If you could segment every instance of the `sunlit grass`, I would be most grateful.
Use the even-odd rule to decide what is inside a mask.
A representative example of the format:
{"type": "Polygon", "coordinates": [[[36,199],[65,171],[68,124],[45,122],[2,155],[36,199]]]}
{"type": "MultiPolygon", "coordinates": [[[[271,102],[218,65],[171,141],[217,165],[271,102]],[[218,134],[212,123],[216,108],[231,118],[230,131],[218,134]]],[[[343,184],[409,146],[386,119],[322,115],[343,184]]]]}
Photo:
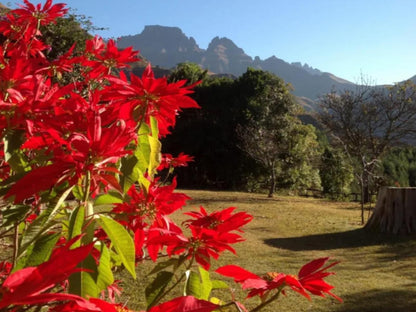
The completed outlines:
{"type": "MultiPolygon", "coordinates": [[[[263,310],[268,312],[281,311],[328,311],[375,312],[416,311],[416,237],[396,237],[363,231],[360,222],[360,207],[354,203],[334,202],[318,199],[281,196],[271,199],[264,195],[230,192],[186,191],[193,199],[184,210],[197,210],[201,204],[209,211],[234,206],[253,215],[255,219],[245,227],[245,242],[236,245],[238,257],[230,253],[225,253],[218,262],[213,264],[212,269],[228,263],[236,264],[259,274],[272,271],[296,274],[301,266],[312,259],[329,256],[335,261],[341,261],[333,270],[337,274],[328,278],[329,283],[335,286],[333,292],[344,299],[342,305],[330,297],[326,299],[315,297],[310,301],[292,292],[281,298],[277,304],[263,310]]],[[[135,281],[123,274],[124,300],[128,300],[128,307],[133,308],[143,308],[144,297],[142,288],[150,279],[146,275],[149,265],[138,265],[139,279],[135,281]]],[[[178,221],[183,220],[183,216],[178,214],[173,217],[178,221]]],[[[227,297],[227,292],[220,295],[227,297]]],[[[220,278],[212,272],[213,277],[220,278]]],[[[244,294],[238,290],[237,295],[244,294]]]]}

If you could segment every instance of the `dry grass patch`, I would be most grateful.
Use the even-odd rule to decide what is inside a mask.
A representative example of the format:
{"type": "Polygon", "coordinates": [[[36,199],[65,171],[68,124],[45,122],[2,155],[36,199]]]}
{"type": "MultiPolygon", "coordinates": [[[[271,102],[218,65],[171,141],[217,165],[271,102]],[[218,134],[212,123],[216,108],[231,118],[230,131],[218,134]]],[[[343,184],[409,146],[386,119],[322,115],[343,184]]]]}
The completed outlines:
{"type": "MultiPolygon", "coordinates": [[[[265,309],[266,312],[283,311],[387,312],[416,311],[416,237],[396,237],[363,231],[360,223],[360,206],[354,203],[334,202],[318,199],[280,196],[269,200],[265,195],[231,192],[185,191],[193,199],[184,210],[197,210],[202,205],[209,211],[234,206],[253,215],[255,219],[245,227],[245,242],[236,245],[237,257],[230,253],[225,253],[218,263],[214,263],[213,268],[229,263],[236,264],[259,274],[271,271],[283,272],[294,275],[302,265],[315,258],[329,256],[340,263],[334,269],[337,275],[328,277],[329,282],[335,286],[334,293],[343,298],[345,302],[341,304],[331,298],[323,299],[315,297],[311,302],[304,298],[290,292],[276,306],[265,309]]],[[[131,288],[125,280],[125,287],[132,306],[143,307],[143,283],[147,278],[143,275],[131,288]]],[[[178,214],[173,217],[179,222],[185,218],[178,214]]],[[[138,268],[139,274],[144,271],[139,264],[138,268]]]]}

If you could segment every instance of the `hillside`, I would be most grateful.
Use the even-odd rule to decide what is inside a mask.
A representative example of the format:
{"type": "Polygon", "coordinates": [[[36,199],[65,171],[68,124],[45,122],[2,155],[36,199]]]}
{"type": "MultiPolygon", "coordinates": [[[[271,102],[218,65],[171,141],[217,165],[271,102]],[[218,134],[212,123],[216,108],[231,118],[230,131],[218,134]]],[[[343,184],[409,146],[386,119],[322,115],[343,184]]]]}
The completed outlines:
{"type": "Polygon", "coordinates": [[[172,68],[182,62],[193,62],[216,74],[229,74],[238,76],[245,72],[248,66],[274,73],[292,85],[294,89],[293,93],[297,96],[306,98],[310,100],[315,100],[321,95],[330,91],[334,88],[343,89],[351,87],[352,83],[329,73],[324,73],[308,65],[297,62],[291,64],[275,56],[263,60],[258,57],[253,57],[248,55],[230,39],[217,37],[213,38],[206,50],[199,47],[195,39],[184,34],[180,28],[155,25],[146,27],[140,34],[118,38],[118,46],[122,48],[131,46],[140,51],[141,55],[152,63],[152,65],[164,68],[172,68]]]}

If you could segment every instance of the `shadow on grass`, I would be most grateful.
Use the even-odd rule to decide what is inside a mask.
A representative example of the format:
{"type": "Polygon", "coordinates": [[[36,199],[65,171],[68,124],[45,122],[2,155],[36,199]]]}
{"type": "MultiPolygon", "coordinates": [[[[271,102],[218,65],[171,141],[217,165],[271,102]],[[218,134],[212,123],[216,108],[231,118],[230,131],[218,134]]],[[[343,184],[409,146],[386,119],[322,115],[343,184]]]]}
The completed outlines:
{"type": "Polygon", "coordinates": [[[238,206],[238,203],[259,204],[257,203],[262,202],[283,202],[284,200],[277,198],[268,198],[267,196],[261,197],[254,197],[250,198],[234,196],[226,196],[222,195],[216,198],[212,197],[208,198],[202,198],[195,196],[193,198],[191,194],[192,199],[187,202],[192,205],[193,204],[210,204],[218,202],[222,203],[220,202],[226,203],[230,202],[234,203],[232,205],[238,206]]]}
{"type": "Polygon", "coordinates": [[[273,247],[285,249],[293,251],[325,250],[362,247],[366,246],[389,245],[393,245],[398,244],[416,239],[416,235],[408,236],[394,236],[389,234],[377,233],[365,230],[366,229],[358,229],[342,232],[317,234],[298,237],[266,239],[264,242],[268,245],[273,247]]]}
{"type": "Polygon", "coordinates": [[[337,305],[334,311],[339,312],[409,312],[416,311],[416,291],[408,290],[383,289],[381,290],[371,290],[364,293],[354,293],[349,295],[343,296],[344,303],[337,305]]]}

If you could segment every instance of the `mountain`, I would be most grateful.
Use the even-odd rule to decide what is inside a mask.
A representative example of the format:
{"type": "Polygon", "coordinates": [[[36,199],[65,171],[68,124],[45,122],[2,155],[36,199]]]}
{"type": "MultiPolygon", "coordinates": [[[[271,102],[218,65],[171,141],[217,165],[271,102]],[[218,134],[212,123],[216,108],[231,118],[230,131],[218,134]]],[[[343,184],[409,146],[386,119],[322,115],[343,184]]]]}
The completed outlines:
{"type": "Polygon", "coordinates": [[[120,48],[131,46],[135,49],[139,50],[141,55],[148,60],[155,66],[166,68],[172,68],[182,62],[193,62],[215,74],[229,74],[238,76],[245,72],[248,67],[265,70],[273,73],[292,85],[294,89],[294,96],[302,97],[309,103],[334,88],[343,89],[352,87],[354,84],[331,74],[323,72],[308,65],[299,62],[289,63],[274,56],[263,60],[258,57],[252,57],[248,55],[230,39],[217,37],[213,38],[206,50],[199,47],[194,38],[186,36],[180,28],[155,25],[145,27],[140,34],[129,36],[124,36],[118,39],[117,43],[120,48]]]}
{"type": "Polygon", "coordinates": [[[141,34],[130,36],[124,36],[119,38],[117,43],[120,48],[124,48],[132,45],[138,51],[155,66],[170,68],[174,67],[179,63],[187,61],[195,63],[200,63],[205,51],[199,48],[194,38],[189,38],[177,27],[167,27],[155,25],[156,26],[145,26],[145,27],[141,34]]]}

